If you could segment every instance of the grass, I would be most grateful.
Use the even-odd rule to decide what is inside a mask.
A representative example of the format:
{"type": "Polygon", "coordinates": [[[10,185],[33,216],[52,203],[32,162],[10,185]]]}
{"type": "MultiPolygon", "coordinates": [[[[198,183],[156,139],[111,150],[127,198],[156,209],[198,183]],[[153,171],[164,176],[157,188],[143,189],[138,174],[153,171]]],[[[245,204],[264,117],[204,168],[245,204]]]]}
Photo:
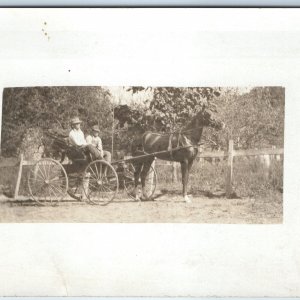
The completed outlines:
{"type": "MultiPolygon", "coordinates": [[[[274,161],[267,175],[262,166],[255,160],[234,159],[234,170],[233,187],[238,197],[231,199],[224,199],[226,161],[222,161],[212,164],[206,161],[195,163],[192,169],[190,179],[190,191],[193,195],[193,203],[188,205],[183,202],[181,195],[180,168],[178,168],[178,182],[172,182],[172,165],[160,165],[160,160],[155,164],[158,175],[158,183],[157,194],[165,189],[166,193],[157,198],[156,201],[147,201],[138,203],[124,196],[124,191],[120,191],[117,198],[109,206],[95,206],[82,203],[61,203],[59,207],[44,207],[23,201],[19,204],[12,201],[0,203],[1,207],[0,222],[135,222],[155,222],[230,223],[282,223],[283,209],[281,188],[282,190],[283,163],[274,161]]],[[[2,168],[0,174],[0,186],[5,192],[9,191],[13,196],[18,167],[2,168]]],[[[26,181],[27,166],[23,171],[20,194],[29,195],[26,181]]]]}
{"type": "MultiPolygon", "coordinates": [[[[233,179],[233,188],[236,194],[240,197],[267,197],[271,194],[282,192],[283,180],[283,161],[272,161],[270,169],[266,170],[260,162],[254,158],[249,160],[241,157],[234,158],[233,179]]],[[[204,160],[203,162],[195,161],[190,174],[189,184],[191,193],[196,194],[201,191],[206,193],[220,193],[225,192],[226,166],[226,160],[222,160],[213,164],[204,160]]],[[[156,164],[156,169],[158,180],[158,188],[165,189],[169,192],[180,192],[182,188],[181,183],[181,178],[180,165],[177,169],[177,182],[172,182],[172,165],[167,165],[163,162],[158,160],[156,164]]],[[[17,177],[18,167],[5,167],[1,168],[0,177],[0,193],[4,191],[13,195],[17,177]]],[[[20,194],[24,195],[28,195],[27,180],[27,175],[28,167],[24,167],[22,177],[20,188],[20,194]]]]}
{"type": "MultiPolygon", "coordinates": [[[[245,159],[242,157],[237,157],[234,159],[233,176],[233,189],[239,197],[266,197],[272,193],[281,193],[283,185],[283,162],[274,160],[271,164],[269,170],[265,169],[263,165],[255,158],[245,159]]],[[[222,160],[213,164],[204,160],[204,161],[195,162],[190,173],[189,185],[192,193],[196,193],[200,191],[208,193],[218,193],[225,192],[226,170],[227,160],[222,160]]],[[[159,185],[168,187],[168,189],[181,190],[181,184],[177,184],[181,181],[180,167],[178,167],[177,172],[178,182],[172,182],[172,165],[165,165],[159,160],[156,165],[156,169],[159,180],[159,185]]]]}

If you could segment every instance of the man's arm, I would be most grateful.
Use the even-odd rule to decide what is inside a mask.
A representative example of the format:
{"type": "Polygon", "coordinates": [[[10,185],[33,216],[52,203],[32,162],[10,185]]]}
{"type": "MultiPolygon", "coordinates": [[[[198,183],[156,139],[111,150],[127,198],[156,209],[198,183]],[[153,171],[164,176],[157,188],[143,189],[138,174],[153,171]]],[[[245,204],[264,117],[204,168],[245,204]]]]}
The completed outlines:
{"type": "Polygon", "coordinates": [[[88,144],[92,144],[92,136],[90,135],[89,134],[86,138],[87,145],[88,144]]]}

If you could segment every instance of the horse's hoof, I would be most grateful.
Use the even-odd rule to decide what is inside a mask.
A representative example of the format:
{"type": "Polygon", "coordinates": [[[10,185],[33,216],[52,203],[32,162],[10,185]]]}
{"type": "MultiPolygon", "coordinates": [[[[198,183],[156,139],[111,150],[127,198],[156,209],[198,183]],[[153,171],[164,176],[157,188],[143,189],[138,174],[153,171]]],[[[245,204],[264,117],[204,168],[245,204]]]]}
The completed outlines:
{"type": "Polygon", "coordinates": [[[152,201],[153,199],[147,196],[142,195],[144,196],[141,197],[141,201],[152,201]]]}
{"type": "Polygon", "coordinates": [[[184,201],[187,203],[192,203],[192,199],[188,196],[186,196],[188,195],[184,196],[184,201]]]}

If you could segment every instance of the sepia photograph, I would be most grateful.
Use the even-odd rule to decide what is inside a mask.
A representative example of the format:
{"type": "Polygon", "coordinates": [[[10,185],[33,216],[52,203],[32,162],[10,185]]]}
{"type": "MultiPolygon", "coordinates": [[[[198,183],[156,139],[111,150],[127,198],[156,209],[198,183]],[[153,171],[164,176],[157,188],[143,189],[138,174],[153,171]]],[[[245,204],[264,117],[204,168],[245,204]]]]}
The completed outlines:
{"type": "Polygon", "coordinates": [[[0,9],[0,282],[0,296],[43,297],[59,296],[131,297],[296,297],[300,295],[299,257],[300,239],[300,155],[299,131],[300,125],[300,54],[299,49],[300,11],[292,9],[254,9],[139,8],[73,9],[43,8],[14,9],[0,9]]]}
{"type": "Polygon", "coordinates": [[[1,177],[1,222],[166,222],[219,223],[282,223],[283,211],[283,173],[284,119],[285,87],[133,87],[54,87],[28,87],[4,88],[3,94],[2,115],[1,167],[5,169],[1,177]]]}

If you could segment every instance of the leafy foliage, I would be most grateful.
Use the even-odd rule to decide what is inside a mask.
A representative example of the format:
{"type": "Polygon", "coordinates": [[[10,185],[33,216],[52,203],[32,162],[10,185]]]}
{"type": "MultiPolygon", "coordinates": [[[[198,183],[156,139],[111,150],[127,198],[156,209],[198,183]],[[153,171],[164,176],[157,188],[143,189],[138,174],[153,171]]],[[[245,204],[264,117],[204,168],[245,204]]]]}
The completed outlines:
{"type": "MultiPolygon", "coordinates": [[[[115,132],[114,149],[128,150],[132,139],[136,134],[148,130],[164,132],[176,131],[185,126],[198,111],[204,110],[212,115],[217,115],[227,125],[223,131],[217,131],[208,127],[204,130],[203,137],[205,141],[216,148],[226,149],[229,139],[234,139],[236,147],[247,149],[275,146],[283,147],[284,115],[284,87],[255,87],[243,93],[237,88],[217,88],[203,87],[199,88],[155,87],[131,87],[127,89],[134,95],[146,95],[142,101],[128,105],[120,105],[114,108],[115,124],[115,132]]],[[[105,148],[110,148],[113,117],[111,100],[112,96],[108,90],[100,87],[33,87],[29,88],[5,88],[3,94],[2,133],[2,153],[9,156],[16,154],[26,131],[31,128],[51,129],[68,133],[70,126],[69,122],[72,117],[79,116],[83,121],[83,129],[85,133],[89,132],[90,126],[98,124],[101,130],[101,136],[105,148]]]]}
{"type": "Polygon", "coordinates": [[[109,91],[99,87],[32,87],[28,88],[8,88],[4,89],[3,97],[2,146],[3,155],[9,155],[16,154],[24,134],[28,128],[56,129],[68,132],[70,128],[70,119],[75,116],[79,116],[83,123],[83,131],[87,133],[92,125],[98,124],[102,132],[104,144],[110,142],[110,132],[106,134],[105,130],[111,129],[112,119],[110,96],[109,91]]]}
{"type": "Polygon", "coordinates": [[[258,148],[274,146],[283,147],[284,113],[284,88],[280,87],[255,87],[243,93],[239,88],[153,88],[135,87],[130,89],[134,94],[152,88],[153,98],[147,101],[145,105],[125,105],[117,107],[115,116],[119,121],[119,126],[127,128],[131,130],[125,138],[124,132],[122,135],[125,145],[127,140],[131,139],[133,132],[140,132],[148,130],[171,132],[183,127],[199,110],[204,109],[210,113],[217,115],[226,125],[225,129],[218,131],[208,127],[204,130],[203,138],[210,147],[214,149],[226,149],[229,139],[234,139],[235,147],[247,149],[252,148],[258,148]]]}
{"type": "Polygon", "coordinates": [[[280,87],[256,87],[242,94],[235,88],[224,88],[221,95],[218,99],[218,105],[221,119],[226,123],[226,128],[222,131],[217,132],[207,129],[206,132],[217,146],[225,149],[229,139],[233,139],[235,143],[235,147],[245,149],[269,147],[274,145],[278,147],[283,147],[284,129],[284,114],[285,92],[284,88],[280,87]]]}
{"type": "Polygon", "coordinates": [[[122,131],[122,134],[117,136],[118,143],[124,148],[129,151],[131,142],[137,134],[147,131],[168,132],[176,131],[182,129],[199,111],[203,110],[207,111],[211,115],[217,112],[216,106],[213,101],[216,97],[220,95],[220,88],[188,88],[166,87],[132,87],[127,90],[134,94],[145,91],[152,90],[152,96],[142,104],[141,103],[129,105],[120,105],[116,107],[114,116],[118,121],[118,128],[127,128],[127,132],[122,131]]]}
{"type": "Polygon", "coordinates": [[[151,88],[135,87],[129,88],[133,93],[137,93],[146,89],[153,89],[153,96],[151,100],[146,101],[145,105],[135,105],[130,107],[126,105],[122,105],[116,108],[115,113],[115,117],[120,121],[120,127],[122,127],[126,124],[136,128],[136,130],[147,130],[170,131],[177,130],[186,124],[188,120],[202,110],[211,110],[211,112],[216,111],[216,106],[212,101],[215,97],[220,95],[218,88],[186,88],[164,87],[151,88]]]}

